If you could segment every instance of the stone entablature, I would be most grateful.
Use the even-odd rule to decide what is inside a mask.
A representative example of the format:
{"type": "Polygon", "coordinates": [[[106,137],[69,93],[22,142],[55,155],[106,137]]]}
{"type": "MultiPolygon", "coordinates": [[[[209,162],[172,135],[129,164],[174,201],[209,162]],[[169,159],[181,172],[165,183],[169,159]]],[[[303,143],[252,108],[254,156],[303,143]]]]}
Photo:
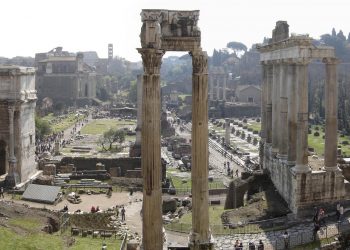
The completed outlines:
{"type": "Polygon", "coordinates": [[[344,178],[337,166],[337,76],[336,67],[337,61],[333,47],[317,47],[312,44],[312,38],[305,35],[288,37],[288,26],[286,22],[278,21],[269,44],[257,47],[261,54],[260,59],[263,71],[262,96],[262,127],[261,134],[262,140],[260,152],[262,165],[270,174],[272,181],[293,212],[300,215],[308,208],[326,203],[333,204],[344,198],[345,194],[344,178]],[[308,160],[308,65],[313,59],[320,60],[325,64],[326,71],[325,88],[325,111],[326,115],[325,130],[325,141],[324,164],[318,167],[323,171],[311,171],[308,160]]]}

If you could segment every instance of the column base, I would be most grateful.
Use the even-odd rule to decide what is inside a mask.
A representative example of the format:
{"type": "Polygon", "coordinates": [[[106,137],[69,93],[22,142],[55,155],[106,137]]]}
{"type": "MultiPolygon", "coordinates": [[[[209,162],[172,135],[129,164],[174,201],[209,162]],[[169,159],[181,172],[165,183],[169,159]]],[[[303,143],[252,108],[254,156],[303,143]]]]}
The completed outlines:
{"type": "Polygon", "coordinates": [[[311,171],[309,167],[306,165],[294,165],[296,166],[291,169],[296,173],[307,173],[311,171]]]}
{"type": "Polygon", "coordinates": [[[189,243],[188,245],[191,250],[214,250],[214,243],[212,235],[211,234],[207,242],[201,242],[198,234],[191,231],[190,235],[189,236],[189,243]]]}
{"type": "Polygon", "coordinates": [[[324,169],[326,171],[333,172],[338,170],[338,166],[328,167],[325,166],[324,169]]]}
{"type": "Polygon", "coordinates": [[[287,165],[290,167],[295,166],[296,162],[295,164],[295,161],[288,161],[287,159],[287,165]]]}
{"type": "Polygon", "coordinates": [[[282,154],[278,153],[276,157],[282,161],[287,161],[287,155],[286,154],[282,154]]]}

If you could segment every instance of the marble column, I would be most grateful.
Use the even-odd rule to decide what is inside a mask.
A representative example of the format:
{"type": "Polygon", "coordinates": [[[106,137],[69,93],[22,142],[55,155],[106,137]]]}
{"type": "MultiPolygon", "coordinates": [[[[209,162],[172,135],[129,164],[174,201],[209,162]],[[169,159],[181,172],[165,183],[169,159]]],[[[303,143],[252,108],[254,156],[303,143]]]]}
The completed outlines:
{"type": "Polygon", "coordinates": [[[142,155],[141,162],[143,182],[143,235],[142,239],[143,249],[148,250],[163,250],[163,235],[162,212],[161,168],[160,127],[160,68],[164,51],[155,49],[137,49],[141,55],[144,69],[142,97],[142,120],[141,149],[142,155]]]}
{"type": "Polygon", "coordinates": [[[137,75],[137,114],[137,121],[136,132],[136,136],[135,145],[141,145],[141,137],[142,119],[142,87],[143,89],[142,80],[142,75],[137,75]]]}
{"type": "Polygon", "coordinates": [[[326,66],[325,98],[325,144],[324,159],[325,169],[328,171],[337,170],[337,130],[338,126],[337,117],[338,108],[337,110],[338,100],[338,95],[337,72],[337,61],[334,59],[325,60],[326,66]]]}
{"type": "Polygon", "coordinates": [[[289,64],[288,67],[287,79],[288,91],[288,144],[287,163],[288,165],[293,166],[295,165],[296,157],[296,146],[297,124],[297,92],[296,94],[297,88],[297,75],[296,64],[289,64]]]}
{"type": "Polygon", "coordinates": [[[303,62],[297,65],[298,76],[297,93],[297,121],[296,154],[296,165],[294,169],[297,172],[309,172],[308,159],[308,140],[307,142],[308,136],[308,62],[303,62]]]}
{"type": "Polygon", "coordinates": [[[268,69],[268,65],[264,63],[261,64],[262,72],[262,81],[261,108],[261,130],[260,135],[263,141],[264,140],[266,139],[266,114],[267,96],[267,90],[268,72],[267,74],[268,69]]]}
{"type": "Polygon", "coordinates": [[[189,245],[191,249],[212,249],[211,236],[209,228],[209,212],[208,175],[208,100],[207,102],[208,93],[207,53],[200,51],[191,51],[193,69],[192,82],[192,168],[191,172],[192,184],[192,231],[190,235],[190,240],[189,245]]]}
{"type": "Polygon", "coordinates": [[[264,62],[261,63],[262,75],[262,84],[261,105],[261,130],[260,135],[261,139],[259,145],[259,156],[260,162],[259,160],[260,167],[263,167],[264,161],[264,152],[266,140],[266,118],[267,114],[266,110],[267,100],[267,86],[268,76],[267,78],[268,72],[267,74],[268,69],[268,65],[264,62]]]}
{"type": "Polygon", "coordinates": [[[223,76],[223,101],[226,101],[226,95],[227,81],[227,77],[225,73],[223,76]]]}
{"type": "Polygon", "coordinates": [[[266,104],[266,143],[271,144],[272,142],[272,103],[273,83],[273,66],[274,65],[270,64],[268,65],[267,66],[267,73],[266,96],[267,99],[266,104]]]}
{"type": "Polygon", "coordinates": [[[210,93],[209,98],[212,102],[214,99],[214,86],[213,79],[212,75],[209,79],[210,83],[210,90],[209,95],[210,93]]]}
{"type": "Polygon", "coordinates": [[[230,123],[230,119],[226,118],[225,121],[225,143],[228,147],[230,144],[230,136],[231,132],[230,123]]]}
{"type": "Polygon", "coordinates": [[[280,107],[280,90],[279,92],[280,86],[280,66],[279,62],[273,65],[273,76],[272,97],[272,151],[273,155],[277,154],[279,150],[279,133],[280,129],[279,125],[280,111],[279,113],[280,107]]]}
{"type": "Polygon", "coordinates": [[[17,160],[15,154],[15,141],[14,124],[14,120],[15,104],[13,103],[9,103],[8,106],[9,127],[9,146],[8,144],[9,152],[9,167],[8,174],[6,178],[7,185],[12,187],[16,185],[20,180],[19,181],[19,176],[17,170],[17,160]]]}
{"type": "Polygon", "coordinates": [[[278,154],[279,158],[285,159],[287,158],[288,144],[288,116],[287,118],[288,111],[287,84],[287,64],[281,64],[280,67],[280,83],[279,87],[280,93],[280,100],[279,104],[280,108],[279,127],[279,150],[278,154]]]}
{"type": "Polygon", "coordinates": [[[217,89],[217,96],[216,100],[220,100],[220,89],[219,82],[217,78],[217,75],[215,75],[216,89],[217,87],[216,91],[217,89]]]}

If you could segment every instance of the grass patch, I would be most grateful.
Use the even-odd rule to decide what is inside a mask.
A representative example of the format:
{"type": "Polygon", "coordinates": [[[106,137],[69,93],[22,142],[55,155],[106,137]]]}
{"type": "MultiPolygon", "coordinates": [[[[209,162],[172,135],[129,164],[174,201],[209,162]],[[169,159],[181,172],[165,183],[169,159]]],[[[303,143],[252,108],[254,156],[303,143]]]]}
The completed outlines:
{"type": "MultiPolygon", "coordinates": [[[[311,127],[311,134],[308,135],[308,146],[314,148],[314,149],[317,154],[321,156],[324,155],[325,139],[321,138],[326,134],[322,131],[322,126],[320,125],[314,125],[311,127]],[[314,136],[315,131],[319,132],[319,136],[314,136]],[[318,130],[315,129],[316,126],[320,129],[318,130]]],[[[341,145],[342,140],[343,141],[349,141],[350,143],[350,137],[348,136],[340,137],[340,135],[338,132],[338,145],[341,146],[341,150],[343,155],[350,155],[350,145],[341,145]]]]}
{"type": "Polygon", "coordinates": [[[67,129],[75,124],[76,122],[81,120],[85,118],[85,116],[83,115],[77,115],[74,113],[69,114],[64,116],[55,117],[52,112],[46,116],[41,119],[48,121],[51,127],[53,133],[56,133],[67,129]]]}
{"type": "Polygon", "coordinates": [[[29,231],[35,231],[41,228],[42,224],[37,218],[31,218],[17,217],[19,218],[14,218],[9,220],[9,224],[29,231]]]}
{"type": "Polygon", "coordinates": [[[259,131],[260,133],[261,127],[261,123],[259,122],[249,122],[247,126],[249,128],[253,129],[253,131],[259,131]]]}
{"type": "MultiPolygon", "coordinates": [[[[90,134],[95,135],[102,134],[112,128],[117,129],[136,124],[135,123],[135,121],[120,121],[113,119],[98,119],[100,120],[95,120],[84,126],[81,130],[81,134],[90,134]]],[[[130,140],[135,137],[133,136],[126,136],[126,140],[130,140]]]]}
{"type": "MultiPolygon", "coordinates": [[[[190,178],[182,178],[175,175],[173,175],[169,173],[168,176],[172,178],[172,181],[176,189],[191,189],[192,185],[192,182],[190,178]]],[[[215,180],[215,178],[213,182],[208,182],[209,188],[210,189],[222,188],[226,188],[226,187],[221,180],[215,180]]]]}
{"type": "Polygon", "coordinates": [[[119,249],[121,244],[121,240],[117,239],[111,239],[95,238],[87,237],[89,238],[75,237],[75,244],[71,247],[66,247],[64,236],[56,234],[51,235],[41,232],[35,233],[31,233],[25,236],[18,234],[10,229],[4,227],[0,227],[0,249],[15,249],[20,250],[24,249],[29,250],[48,250],[46,249],[55,250],[67,249],[78,250],[92,250],[101,249],[103,243],[107,243],[107,249],[119,249]]]}

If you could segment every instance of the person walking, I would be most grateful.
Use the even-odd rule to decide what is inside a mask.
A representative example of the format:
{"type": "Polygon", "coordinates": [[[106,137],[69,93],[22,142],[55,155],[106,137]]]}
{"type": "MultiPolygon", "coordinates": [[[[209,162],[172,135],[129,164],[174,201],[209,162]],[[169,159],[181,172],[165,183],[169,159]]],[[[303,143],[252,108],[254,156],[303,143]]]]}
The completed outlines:
{"type": "Polygon", "coordinates": [[[289,249],[289,235],[287,231],[285,231],[282,237],[283,237],[284,241],[284,249],[289,249]]]}
{"type": "Polygon", "coordinates": [[[340,216],[339,217],[339,218],[340,223],[343,219],[344,210],[343,206],[340,206],[339,211],[340,216]]]}
{"type": "Polygon", "coordinates": [[[264,250],[264,244],[261,239],[260,241],[259,239],[258,247],[257,245],[257,250],[264,250]]]}
{"type": "Polygon", "coordinates": [[[0,199],[1,197],[4,198],[4,189],[2,186],[0,189],[0,199]]]}
{"type": "Polygon", "coordinates": [[[125,211],[124,205],[121,210],[121,217],[122,221],[125,221],[125,215],[126,209],[125,211]]]}

